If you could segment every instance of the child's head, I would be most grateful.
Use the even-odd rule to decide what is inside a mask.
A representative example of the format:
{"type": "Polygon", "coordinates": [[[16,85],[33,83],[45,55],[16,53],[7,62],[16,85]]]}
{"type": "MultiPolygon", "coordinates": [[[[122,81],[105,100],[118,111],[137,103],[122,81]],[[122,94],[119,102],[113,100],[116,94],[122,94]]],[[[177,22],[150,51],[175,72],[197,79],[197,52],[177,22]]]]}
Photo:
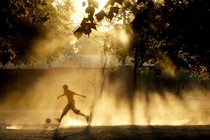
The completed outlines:
{"type": "Polygon", "coordinates": [[[65,83],[63,86],[64,91],[65,90],[69,89],[68,88],[68,87],[65,83]]]}

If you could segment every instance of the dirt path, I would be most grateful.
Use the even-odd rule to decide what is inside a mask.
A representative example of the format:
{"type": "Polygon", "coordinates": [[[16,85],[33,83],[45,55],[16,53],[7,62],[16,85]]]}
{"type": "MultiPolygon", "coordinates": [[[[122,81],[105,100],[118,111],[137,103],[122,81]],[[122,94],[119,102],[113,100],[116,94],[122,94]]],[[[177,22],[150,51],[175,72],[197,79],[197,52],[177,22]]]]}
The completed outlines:
{"type": "Polygon", "coordinates": [[[182,139],[187,140],[194,140],[196,139],[201,140],[205,140],[210,139],[210,126],[100,126],[82,127],[60,128],[56,129],[56,127],[48,129],[47,128],[39,129],[5,129],[2,125],[0,133],[0,140],[163,140],[167,139],[174,140],[182,139]]]}

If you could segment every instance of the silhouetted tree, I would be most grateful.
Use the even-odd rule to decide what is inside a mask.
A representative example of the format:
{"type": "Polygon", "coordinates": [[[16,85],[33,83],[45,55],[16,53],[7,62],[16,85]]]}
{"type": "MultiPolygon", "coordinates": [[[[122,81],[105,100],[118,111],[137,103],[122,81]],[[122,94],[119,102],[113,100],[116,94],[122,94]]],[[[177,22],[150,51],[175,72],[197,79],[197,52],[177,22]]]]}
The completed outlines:
{"type": "Polygon", "coordinates": [[[92,30],[98,28],[96,22],[100,21],[107,17],[111,22],[116,15],[124,13],[128,11],[132,12],[135,16],[134,20],[130,23],[134,33],[133,44],[128,53],[134,58],[134,77],[136,77],[144,62],[152,62],[156,65],[150,68],[157,74],[160,74],[163,69],[171,69],[175,73],[176,71],[181,69],[193,76],[195,76],[202,80],[205,80],[209,78],[209,53],[210,53],[208,37],[209,27],[209,21],[207,20],[209,16],[209,4],[203,1],[197,0],[182,1],[178,0],[167,0],[163,3],[156,3],[151,0],[140,0],[136,1],[128,0],[109,0],[103,9],[99,13],[95,13],[96,5],[89,0],[87,9],[85,10],[89,17],[84,18],[79,28],[74,33],[78,39],[84,34],[89,36],[92,30]]]}
{"type": "MultiPolygon", "coordinates": [[[[84,35],[90,36],[92,30],[97,30],[98,23],[103,20],[106,19],[111,22],[115,19],[120,17],[125,19],[125,23],[133,29],[133,45],[128,49],[128,53],[122,52],[133,57],[135,78],[145,62],[151,62],[155,65],[150,69],[155,71],[156,74],[160,74],[163,69],[170,69],[174,72],[181,69],[191,74],[192,75],[204,80],[209,78],[209,53],[210,53],[208,36],[209,30],[209,21],[207,20],[209,16],[209,4],[202,0],[167,0],[163,3],[158,3],[151,0],[109,0],[102,10],[96,13],[96,8],[98,8],[98,3],[93,0],[88,0],[88,3],[83,2],[83,6],[88,6],[85,10],[87,16],[84,17],[79,27],[74,32],[75,37],[79,38],[84,35]],[[126,19],[128,13],[133,14],[135,18],[131,22],[126,19]]],[[[45,23],[51,18],[55,18],[51,12],[57,13],[52,6],[52,1],[46,0],[38,0],[32,1],[22,0],[18,1],[10,0],[0,0],[0,61],[3,65],[9,62],[16,64],[21,62],[25,63],[29,63],[36,60],[31,47],[36,40],[45,37],[46,33],[46,27],[45,23]]],[[[119,53],[114,53],[119,55],[119,53]]]]}
{"type": "Polygon", "coordinates": [[[22,0],[17,1],[13,0],[1,0],[0,3],[0,62],[4,65],[8,62],[10,61],[12,63],[17,64],[21,62],[28,63],[29,63],[35,59],[32,53],[30,53],[32,48],[30,47],[32,46],[34,41],[39,38],[43,38],[45,35],[45,29],[43,24],[49,19],[49,12],[45,8],[47,5],[47,3],[39,1],[39,0],[32,1],[22,0]]]}

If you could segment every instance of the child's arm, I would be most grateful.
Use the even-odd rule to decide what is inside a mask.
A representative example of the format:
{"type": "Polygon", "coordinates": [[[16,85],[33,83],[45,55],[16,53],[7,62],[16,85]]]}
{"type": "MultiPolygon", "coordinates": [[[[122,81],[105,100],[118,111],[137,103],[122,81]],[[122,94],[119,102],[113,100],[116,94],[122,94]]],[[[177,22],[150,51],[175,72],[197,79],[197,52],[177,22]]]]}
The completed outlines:
{"type": "Polygon", "coordinates": [[[74,94],[77,95],[81,97],[86,98],[86,96],[76,93],[74,94]]]}
{"type": "Polygon", "coordinates": [[[66,94],[63,94],[57,97],[57,99],[58,99],[66,94]]]}

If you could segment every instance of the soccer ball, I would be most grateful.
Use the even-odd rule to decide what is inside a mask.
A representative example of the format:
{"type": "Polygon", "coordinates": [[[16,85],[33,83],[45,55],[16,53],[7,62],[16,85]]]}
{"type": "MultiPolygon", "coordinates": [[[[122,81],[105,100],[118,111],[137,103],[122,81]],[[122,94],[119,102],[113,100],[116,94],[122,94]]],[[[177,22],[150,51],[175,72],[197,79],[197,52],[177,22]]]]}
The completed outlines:
{"type": "Polygon", "coordinates": [[[50,118],[46,118],[45,122],[49,124],[50,122],[51,124],[51,119],[50,118]]]}

